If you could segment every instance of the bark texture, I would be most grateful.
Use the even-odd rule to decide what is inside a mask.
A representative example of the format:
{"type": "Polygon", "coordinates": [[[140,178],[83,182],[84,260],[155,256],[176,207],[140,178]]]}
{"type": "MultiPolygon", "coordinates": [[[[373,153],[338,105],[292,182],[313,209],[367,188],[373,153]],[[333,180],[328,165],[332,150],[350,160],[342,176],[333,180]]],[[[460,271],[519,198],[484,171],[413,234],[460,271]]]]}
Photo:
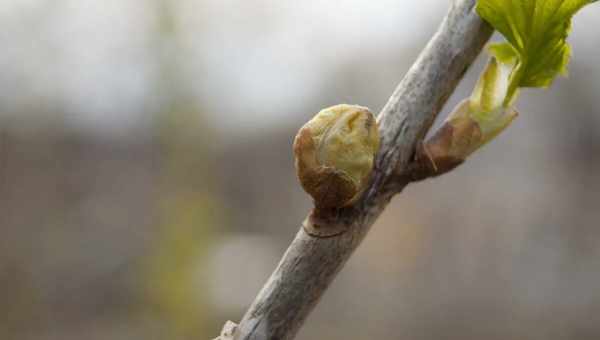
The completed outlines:
{"type": "Polygon", "coordinates": [[[381,146],[369,186],[358,201],[351,206],[307,218],[275,270],[237,327],[233,338],[237,340],[277,340],[292,339],[322,295],[393,196],[400,191],[411,181],[409,176],[397,176],[398,172],[408,171],[414,159],[417,148],[439,112],[467,69],[479,53],[491,35],[492,29],[478,17],[474,10],[476,0],[457,0],[452,3],[449,11],[438,30],[398,86],[378,117],[381,146]],[[305,229],[321,229],[342,230],[331,237],[311,236],[305,229]]]}

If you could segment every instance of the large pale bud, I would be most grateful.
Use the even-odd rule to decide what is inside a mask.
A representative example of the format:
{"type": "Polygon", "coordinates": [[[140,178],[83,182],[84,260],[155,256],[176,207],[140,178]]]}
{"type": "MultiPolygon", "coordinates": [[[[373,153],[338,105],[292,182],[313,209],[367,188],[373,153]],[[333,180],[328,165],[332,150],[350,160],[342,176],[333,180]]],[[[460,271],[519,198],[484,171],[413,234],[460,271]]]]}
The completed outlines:
{"type": "Polygon", "coordinates": [[[294,145],[295,163],[298,177],[304,190],[313,197],[316,208],[336,208],[345,206],[354,202],[365,188],[368,182],[379,146],[379,137],[376,120],[371,112],[366,108],[361,106],[341,104],[324,109],[302,127],[295,138],[294,145]]]}

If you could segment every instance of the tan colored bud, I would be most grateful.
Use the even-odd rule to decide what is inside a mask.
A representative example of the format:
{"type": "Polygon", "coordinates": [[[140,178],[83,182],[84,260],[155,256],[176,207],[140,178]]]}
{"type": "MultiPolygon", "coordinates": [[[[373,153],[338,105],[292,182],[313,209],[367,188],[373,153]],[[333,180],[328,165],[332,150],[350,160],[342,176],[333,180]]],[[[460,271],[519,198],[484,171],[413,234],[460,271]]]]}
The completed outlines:
{"type": "Polygon", "coordinates": [[[471,154],[494,138],[510,125],[519,113],[512,107],[511,102],[507,97],[509,82],[513,65],[498,62],[496,58],[492,57],[480,77],[471,97],[458,104],[439,129],[421,145],[416,149],[417,173],[410,174],[416,179],[421,179],[441,174],[449,171],[463,162],[471,154]]]}
{"type": "Polygon", "coordinates": [[[321,111],[300,129],[294,141],[294,147],[295,161],[298,177],[304,190],[312,196],[317,207],[324,208],[333,208],[346,206],[355,201],[366,186],[373,167],[374,162],[379,146],[379,137],[376,120],[371,112],[367,108],[359,106],[342,104],[327,108],[321,111]]]}
{"type": "Polygon", "coordinates": [[[518,114],[513,108],[499,108],[490,115],[492,119],[485,121],[478,121],[473,118],[471,101],[467,99],[460,103],[436,132],[417,148],[416,157],[417,162],[425,162],[420,166],[426,166],[427,170],[421,168],[423,178],[438,175],[449,171],[463,162],[470,155],[506,128],[518,114]]]}

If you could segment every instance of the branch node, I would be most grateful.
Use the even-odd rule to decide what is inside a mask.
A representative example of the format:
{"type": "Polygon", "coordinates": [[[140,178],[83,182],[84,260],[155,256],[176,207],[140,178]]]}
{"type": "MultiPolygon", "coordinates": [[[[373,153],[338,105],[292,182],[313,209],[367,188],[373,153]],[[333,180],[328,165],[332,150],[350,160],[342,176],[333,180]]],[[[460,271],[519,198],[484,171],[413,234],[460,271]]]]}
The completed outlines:
{"type": "Polygon", "coordinates": [[[331,208],[315,207],[303,222],[303,227],[307,234],[320,238],[326,238],[340,235],[350,229],[350,225],[344,222],[340,217],[344,208],[331,208]]]}

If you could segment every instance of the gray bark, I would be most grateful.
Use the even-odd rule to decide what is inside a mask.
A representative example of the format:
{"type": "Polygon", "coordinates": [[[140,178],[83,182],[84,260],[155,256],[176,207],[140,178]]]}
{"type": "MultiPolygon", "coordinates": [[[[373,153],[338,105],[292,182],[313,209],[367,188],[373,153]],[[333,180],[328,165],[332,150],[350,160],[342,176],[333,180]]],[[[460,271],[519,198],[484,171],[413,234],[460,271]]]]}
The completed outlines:
{"type": "MultiPolygon", "coordinates": [[[[396,89],[378,117],[381,140],[381,146],[370,185],[359,201],[352,206],[336,212],[327,223],[318,228],[342,228],[345,232],[332,237],[316,237],[308,234],[301,228],[279,264],[238,325],[233,338],[239,340],[281,340],[293,338],[306,318],[349,257],[363,239],[371,226],[386,206],[393,195],[399,192],[408,184],[409,180],[399,180],[394,175],[395,171],[408,168],[414,154],[416,146],[423,138],[439,112],[467,69],[479,53],[491,35],[492,29],[478,17],[474,10],[475,0],[458,0],[453,2],[449,11],[438,30],[396,89]]],[[[311,223],[308,217],[304,225],[311,223]]]]}

